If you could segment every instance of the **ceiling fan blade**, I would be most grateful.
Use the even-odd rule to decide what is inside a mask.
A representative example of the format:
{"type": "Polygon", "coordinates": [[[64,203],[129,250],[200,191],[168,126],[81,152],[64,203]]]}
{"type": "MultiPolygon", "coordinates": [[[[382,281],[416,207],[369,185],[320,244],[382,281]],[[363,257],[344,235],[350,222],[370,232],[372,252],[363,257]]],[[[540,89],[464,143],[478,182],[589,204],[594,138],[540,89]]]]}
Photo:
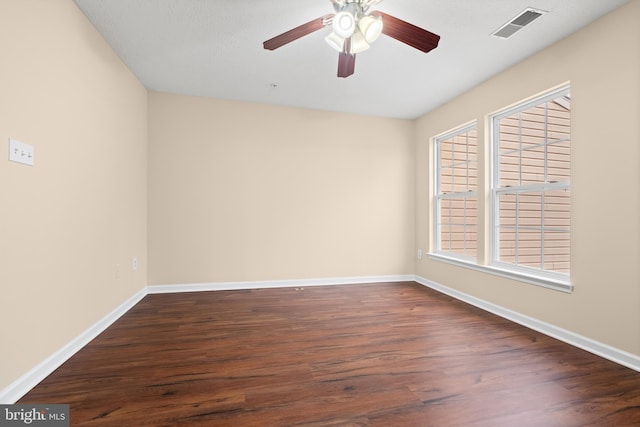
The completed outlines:
{"type": "Polygon", "coordinates": [[[383,27],[382,33],[426,53],[437,47],[440,39],[440,36],[395,17],[379,11],[375,11],[370,14],[382,17],[383,27]]]}
{"type": "Polygon", "coordinates": [[[284,45],[304,36],[323,28],[331,22],[331,18],[335,15],[329,14],[313,20],[294,28],[288,31],[263,42],[264,49],[270,50],[274,50],[284,45]]]}
{"type": "Polygon", "coordinates": [[[337,76],[344,78],[348,77],[354,73],[355,67],[355,54],[351,54],[347,52],[340,52],[339,54],[338,69],[337,76]]]}

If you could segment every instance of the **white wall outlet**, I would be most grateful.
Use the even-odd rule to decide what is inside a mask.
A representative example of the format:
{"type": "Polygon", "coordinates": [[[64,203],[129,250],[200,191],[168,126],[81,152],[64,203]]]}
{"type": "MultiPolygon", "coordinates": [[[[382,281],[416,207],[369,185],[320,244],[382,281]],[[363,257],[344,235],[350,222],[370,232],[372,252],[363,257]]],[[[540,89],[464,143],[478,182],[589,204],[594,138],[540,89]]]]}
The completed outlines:
{"type": "Polygon", "coordinates": [[[14,162],[21,163],[27,165],[34,166],[34,149],[33,145],[28,144],[9,138],[9,160],[14,162]]]}
{"type": "Polygon", "coordinates": [[[137,257],[133,257],[132,262],[132,271],[135,272],[138,270],[138,262],[137,257]]]}
{"type": "Polygon", "coordinates": [[[421,260],[423,256],[423,254],[422,249],[418,249],[417,252],[417,259],[421,260]]]}

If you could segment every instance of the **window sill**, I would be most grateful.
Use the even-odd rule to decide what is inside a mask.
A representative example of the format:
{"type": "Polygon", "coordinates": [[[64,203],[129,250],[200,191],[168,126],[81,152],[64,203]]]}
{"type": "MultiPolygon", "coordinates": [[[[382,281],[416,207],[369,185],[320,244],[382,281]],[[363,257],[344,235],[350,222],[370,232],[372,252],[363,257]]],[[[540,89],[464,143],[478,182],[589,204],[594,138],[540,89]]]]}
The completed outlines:
{"type": "Polygon", "coordinates": [[[567,281],[556,280],[545,277],[533,275],[505,269],[494,266],[480,265],[467,261],[440,254],[431,253],[427,255],[430,259],[443,262],[502,277],[558,291],[569,293],[573,293],[573,286],[567,281]]]}

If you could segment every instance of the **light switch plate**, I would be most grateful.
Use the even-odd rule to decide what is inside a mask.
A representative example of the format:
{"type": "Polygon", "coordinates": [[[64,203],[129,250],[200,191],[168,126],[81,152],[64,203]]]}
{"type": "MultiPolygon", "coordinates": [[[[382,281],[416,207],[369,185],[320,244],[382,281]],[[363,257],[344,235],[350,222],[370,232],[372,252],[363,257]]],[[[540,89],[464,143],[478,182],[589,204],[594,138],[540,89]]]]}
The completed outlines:
{"type": "Polygon", "coordinates": [[[33,145],[27,144],[14,139],[9,138],[9,160],[15,162],[27,165],[34,166],[34,149],[33,145]]]}

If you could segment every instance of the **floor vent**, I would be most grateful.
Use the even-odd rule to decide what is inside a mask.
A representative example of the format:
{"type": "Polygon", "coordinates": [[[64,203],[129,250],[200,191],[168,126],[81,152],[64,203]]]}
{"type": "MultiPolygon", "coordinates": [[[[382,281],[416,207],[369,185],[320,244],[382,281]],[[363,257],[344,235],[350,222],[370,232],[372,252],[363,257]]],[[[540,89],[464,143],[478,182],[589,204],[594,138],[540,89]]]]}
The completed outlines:
{"type": "Polygon", "coordinates": [[[510,37],[518,31],[538,18],[548,12],[532,8],[528,8],[511,20],[502,26],[492,34],[493,36],[505,39],[510,37]]]}

